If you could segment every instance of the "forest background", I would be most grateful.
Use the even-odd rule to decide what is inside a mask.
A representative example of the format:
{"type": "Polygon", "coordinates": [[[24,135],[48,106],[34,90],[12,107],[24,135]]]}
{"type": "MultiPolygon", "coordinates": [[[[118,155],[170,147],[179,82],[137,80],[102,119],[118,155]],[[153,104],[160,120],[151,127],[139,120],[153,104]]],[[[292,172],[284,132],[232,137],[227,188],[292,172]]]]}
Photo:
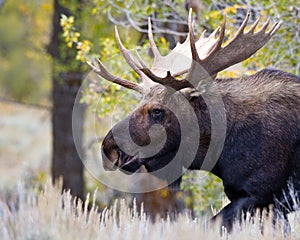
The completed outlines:
{"type": "MultiPolygon", "coordinates": [[[[12,0],[0,2],[0,127],[1,131],[0,142],[0,190],[2,198],[9,198],[16,184],[21,182],[31,187],[32,185],[42,187],[47,178],[64,176],[64,188],[70,188],[75,195],[84,198],[85,194],[98,188],[98,195],[97,199],[99,206],[104,207],[112,202],[116,198],[127,196],[126,194],[107,187],[97,180],[101,172],[92,173],[83,167],[73,142],[71,124],[71,117],[75,98],[81,86],[82,81],[90,71],[85,61],[99,55],[111,70],[122,76],[127,68],[118,56],[120,55],[114,39],[114,25],[118,25],[123,41],[129,49],[148,46],[148,42],[144,38],[146,17],[155,15],[158,23],[156,37],[156,41],[160,48],[166,51],[185,34],[178,34],[178,26],[186,21],[188,6],[193,7],[198,23],[196,29],[198,33],[205,29],[212,32],[221,22],[224,14],[228,14],[228,36],[232,36],[249,9],[252,13],[251,24],[259,15],[263,23],[269,15],[273,22],[283,20],[282,27],[271,41],[250,59],[237,67],[221,72],[221,76],[233,77],[252,73],[265,67],[275,68],[300,75],[300,11],[299,4],[289,0],[265,1],[258,3],[254,1],[166,1],[162,4],[155,1],[108,1],[94,0],[86,1],[12,0]],[[175,19],[171,19],[176,24],[160,24],[169,22],[172,14],[175,19]]],[[[110,127],[110,118],[114,122],[128,114],[138,100],[128,91],[108,84],[94,77],[90,81],[88,85],[81,89],[82,117],[78,123],[82,128],[82,139],[80,151],[84,151],[88,159],[96,158],[100,151],[101,138],[110,127]],[[97,121],[94,126],[90,119],[96,116],[97,121]],[[117,109],[111,117],[111,110],[117,105],[117,109]],[[99,139],[94,137],[95,126],[99,139]],[[98,89],[107,89],[104,93],[98,89]]],[[[224,197],[221,181],[214,176],[196,173],[186,173],[181,189],[184,195],[174,193],[167,188],[153,194],[152,198],[163,199],[168,203],[180,200],[196,214],[212,214],[212,209],[218,209],[223,205],[224,197]]],[[[162,209],[148,209],[157,213],[162,209]]]]}

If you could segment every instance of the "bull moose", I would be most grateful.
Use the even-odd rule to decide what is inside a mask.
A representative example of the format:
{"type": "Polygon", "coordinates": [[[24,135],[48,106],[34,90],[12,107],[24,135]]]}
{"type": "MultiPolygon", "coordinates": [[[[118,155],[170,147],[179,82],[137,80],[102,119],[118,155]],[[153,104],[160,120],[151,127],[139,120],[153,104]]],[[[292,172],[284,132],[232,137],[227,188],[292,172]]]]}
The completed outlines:
{"type": "Polygon", "coordinates": [[[204,33],[196,42],[194,34],[191,12],[188,20],[189,32],[184,43],[180,43],[166,56],[161,55],[153,39],[151,20],[148,24],[148,36],[154,59],[151,69],[147,66],[140,56],[132,53],[122,44],[116,27],[116,40],[123,56],[132,69],[140,76],[140,84],[117,77],[109,73],[99,59],[97,68],[93,63],[88,62],[94,72],[109,81],[141,93],[143,97],[139,105],[132,114],[115,125],[104,138],[101,151],[105,170],[120,170],[128,174],[137,172],[142,165],[150,172],[174,185],[180,183],[182,169],[199,170],[207,170],[222,179],[225,193],[231,202],[216,215],[222,218],[222,224],[230,230],[235,219],[241,219],[243,213],[267,207],[272,203],[286,218],[287,212],[295,210],[288,194],[290,184],[293,184],[296,193],[300,191],[300,77],[278,70],[264,69],[252,75],[235,78],[220,79],[216,77],[219,72],[248,58],[265,45],[280,27],[281,21],[269,27],[269,18],[258,31],[259,18],[245,31],[250,16],[249,12],[233,38],[224,46],[226,23],[226,15],[220,27],[207,37],[204,33]],[[212,113],[216,100],[206,100],[215,95],[220,95],[221,102],[219,109],[212,113]],[[210,146],[214,137],[224,136],[217,141],[218,147],[213,149],[207,159],[210,146]],[[156,149],[152,155],[149,152],[150,145],[156,149]],[[189,147],[196,143],[196,153],[189,147]],[[180,103],[185,100],[191,109],[180,103]],[[214,121],[223,123],[214,128],[214,121]],[[127,129],[131,139],[125,137],[127,129]],[[135,146],[128,150],[128,143],[135,146]],[[193,113],[197,123],[193,124],[193,113]],[[182,140],[185,146],[180,150],[182,140]],[[161,149],[156,147],[162,145],[161,149]]]}

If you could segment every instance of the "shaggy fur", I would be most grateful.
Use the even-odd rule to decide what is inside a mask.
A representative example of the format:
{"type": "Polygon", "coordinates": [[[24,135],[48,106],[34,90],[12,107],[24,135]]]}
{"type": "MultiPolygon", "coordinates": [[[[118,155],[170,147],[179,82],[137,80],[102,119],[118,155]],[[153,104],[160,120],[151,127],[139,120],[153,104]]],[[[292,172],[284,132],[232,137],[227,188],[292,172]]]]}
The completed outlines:
{"type": "MultiPolygon", "coordinates": [[[[266,207],[274,203],[284,216],[293,209],[292,205],[284,194],[288,189],[287,183],[291,180],[297,192],[300,190],[300,77],[280,71],[266,69],[247,77],[227,79],[216,79],[215,83],[223,100],[227,119],[227,129],[224,147],[218,160],[211,172],[223,180],[225,192],[231,202],[217,215],[222,217],[223,225],[230,230],[234,220],[241,218],[243,212],[266,207]],[[279,207],[276,203],[276,199],[282,203],[279,207]]],[[[175,154],[180,142],[180,127],[175,117],[169,110],[164,108],[161,91],[156,97],[155,90],[149,99],[130,116],[130,131],[135,142],[141,145],[148,145],[150,136],[146,133],[154,123],[164,125],[168,137],[164,148],[156,155],[146,159],[134,158],[125,154],[116,144],[110,131],[103,142],[103,155],[107,157],[106,161],[113,162],[114,167],[107,167],[107,162],[104,164],[108,170],[114,170],[116,166],[129,172],[134,172],[143,164],[149,172],[160,169],[171,161],[175,154]],[[159,113],[158,109],[163,110],[163,116],[159,113]]],[[[211,139],[211,119],[206,104],[200,95],[189,99],[196,113],[201,134],[200,142],[197,154],[190,167],[185,165],[184,156],[182,158],[182,165],[189,169],[200,170],[211,139]]],[[[114,127],[118,128],[122,127],[122,121],[114,127]]],[[[176,183],[180,182],[179,178],[176,183]]]]}

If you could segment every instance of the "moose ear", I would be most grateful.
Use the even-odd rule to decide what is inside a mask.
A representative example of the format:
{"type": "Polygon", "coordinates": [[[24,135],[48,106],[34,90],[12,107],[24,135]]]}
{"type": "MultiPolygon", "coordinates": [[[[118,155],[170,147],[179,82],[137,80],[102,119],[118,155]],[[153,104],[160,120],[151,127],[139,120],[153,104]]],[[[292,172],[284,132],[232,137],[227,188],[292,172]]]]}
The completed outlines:
{"type": "Polygon", "coordinates": [[[188,101],[192,100],[194,98],[198,98],[202,93],[196,89],[194,88],[183,88],[185,89],[181,89],[180,91],[185,97],[188,101]]]}

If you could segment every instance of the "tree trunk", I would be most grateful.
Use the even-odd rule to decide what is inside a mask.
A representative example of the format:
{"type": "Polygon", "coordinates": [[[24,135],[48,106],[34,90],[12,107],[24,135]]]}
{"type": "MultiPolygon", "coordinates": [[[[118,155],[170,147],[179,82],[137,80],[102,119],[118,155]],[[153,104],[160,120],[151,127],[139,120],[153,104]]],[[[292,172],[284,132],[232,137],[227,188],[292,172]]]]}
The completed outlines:
{"type": "MultiPolygon", "coordinates": [[[[62,29],[60,25],[60,20],[61,14],[70,15],[70,11],[62,6],[59,0],[54,0],[53,27],[51,40],[47,50],[53,58],[52,69],[52,97],[53,101],[52,118],[53,147],[52,151],[52,177],[54,184],[61,176],[63,179],[63,189],[70,189],[72,194],[82,199],[84,194],[83,185],[83,165],[77,151],[82,151],[82,140],[84,113],[85,110],[84,105],[77,110],[77,115],[74,119],[73,123],[77,131],[77,137],[79,136],[79,142],[77,138],[77,144],[78,149],[76,149],[73,137],[72,128],[72,111],[76,96],[82,82],[82,73],[72,71],[70,67],[71,63],[74,64],[75,58],[74,54],[71,49],[67,48],[65,43],[62,38],[62,29]]],[[[81,1],[77,1],[78,6],[81,1]]]]}

